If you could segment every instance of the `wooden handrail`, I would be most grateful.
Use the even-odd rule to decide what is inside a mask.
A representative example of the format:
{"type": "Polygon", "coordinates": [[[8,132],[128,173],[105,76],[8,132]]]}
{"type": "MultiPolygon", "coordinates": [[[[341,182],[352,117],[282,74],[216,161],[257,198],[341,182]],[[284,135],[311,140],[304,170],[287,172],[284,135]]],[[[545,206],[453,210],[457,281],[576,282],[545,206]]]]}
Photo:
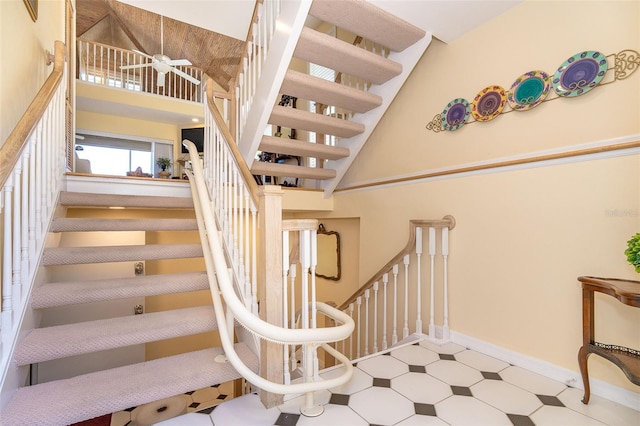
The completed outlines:
{"type": "Polygon", "coordinates": [[[374,282],[382,280],[383,275],[393,268],[393,266],[402,262],[405,255],[409,254],[415,250],[415,231],[417,227],[427,228],[431,227],[438,228],[449,228],[451,231],[455,226],[455,218],[450,215],[446,215],[440,220],[410,220],[409,239],[405,247],[377,272],[338,308],[341,312],[344,310],[360,296],[364,293],[364,291],[372,286],[374,282]]]}
{"type": "Polygon", "coordinates": [[[51,101],[55,92],[63,78],[66,47],[62,41],[55,41],[53,63],[54,67],[51,73],[11,133],[0,148],[0,188],[4,185],[17,162],[25,146],[35,129],[44,112],[51,101]]]}
{"type": "Polygon", "coordinates": [[[237,165],[241,172],[243,179],[249,190],[254,205],[258,206],[258,193],[259,187],[242,156],[235,142],[235,141],[214,102],[214,93],[212,81],[209,77],[206,86],[206,90],[207,104],[217,125],[224,137],[237,165]]]}

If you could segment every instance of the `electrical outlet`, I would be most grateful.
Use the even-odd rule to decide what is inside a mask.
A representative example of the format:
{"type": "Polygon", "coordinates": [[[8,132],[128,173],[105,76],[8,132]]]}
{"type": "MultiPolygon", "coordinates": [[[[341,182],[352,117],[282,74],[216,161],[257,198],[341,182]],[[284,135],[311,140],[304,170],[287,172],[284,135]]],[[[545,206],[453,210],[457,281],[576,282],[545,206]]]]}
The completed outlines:
{"type": "Polygon", "coordinates": [[[134,272],[136,276],[144,275],[144,263],[142,262],[138,262],[134,264],[134,272]]]}

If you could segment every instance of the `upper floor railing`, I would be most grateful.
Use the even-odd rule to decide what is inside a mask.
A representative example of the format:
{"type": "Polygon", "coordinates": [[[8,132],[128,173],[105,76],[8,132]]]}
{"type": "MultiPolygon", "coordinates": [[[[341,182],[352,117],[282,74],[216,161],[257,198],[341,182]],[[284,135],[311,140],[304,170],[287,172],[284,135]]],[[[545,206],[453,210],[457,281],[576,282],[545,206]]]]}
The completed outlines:
{"type": "MultiPolygon", "coordinates": [[[[163,86],[158,84],[158,73],[151,64],[152,60],[135,52],[85,40],[77,40],[77,78],[82,81],[133,91],[152,94],[201,103],[203,99],[202,85],[194,83],[172,72],[165,73],[163,86]],[[121,67],[131,65],[149,65],[140,68],[130,69],[121,69],[121,67]]],[[[191,66],[176,66],[176,68],[199,81],[204,81],[204,72],[199,68],[191,66]]]]}

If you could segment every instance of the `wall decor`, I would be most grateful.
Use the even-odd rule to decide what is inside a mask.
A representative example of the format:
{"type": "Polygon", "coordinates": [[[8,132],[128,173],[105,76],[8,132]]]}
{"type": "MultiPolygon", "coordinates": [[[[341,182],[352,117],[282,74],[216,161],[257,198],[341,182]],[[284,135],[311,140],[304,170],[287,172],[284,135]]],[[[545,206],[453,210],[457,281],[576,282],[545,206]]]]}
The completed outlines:
{"type": "Polygon", "coordinates": [[[586,94],[594,88],[628,78],[632,74],[640,67],[640,53],[631,49],[627,49],[607,56],[601,52],[592,50],[576,53],[560,64],[552,75],[541,70],[528,71],[517,78],[506,92],[500,85],[490,85],[478,92],[470,105],[462,96],[449,102],[441,113],[435,115],[431,121],[426,124],[426,129],[437,133],[445,130],[455,131],[467,124],[490,121],[503,114],[515,111],[528,111],[545,102],[563,98],[570,98],[586,94]],[[613,71],[613,77],[605,83],[604,78],[609,71],[613,71]]]}
{"type": "Polygon", "coordinates": [[[443,111],[441,121],[442,119],[442,125],[444,129],[453,131],[461,127],[468,119],[470,112],[470,105],[468,101],[461,98],[457,98],[448,103],[448,104],[443,111]]]}
{"type": "Polygon", "coordinates": [[[600,52],[590,51],[586,51],[581,53],[574,55],[565,61],[558,69],[554,75],[553,80],[553,86],[554,90],[558,95],[567,97],[576,96],[586,93],[592,89],[603,79],[608,67],[608,62],[606,56],[600,52]]]}
{"type": "Polygon", "coordinates": [[[549,75],[543,71],[535,70],[537,71],[530,71],[517,78],[508,92],[507,97],[508,103],[513,110],[518,111],[529,110],[540,104],[547,96],[551,87],[551,81],[549,75]]]}
{"type": "Polygon", "coordinates": [[[471,105],[471,114],[476,121],[488,121],[498,116],[502,111],[506,103],[506,92],[501,86],[493,85],[494,86],[489,86],[479,92],[474,99],[471,105]]]}
{"type": "Polygon", "coordinates": [[[23,0],[31,18],[34,22],[36,22],[38,15],[38,0],[23,0]]]}

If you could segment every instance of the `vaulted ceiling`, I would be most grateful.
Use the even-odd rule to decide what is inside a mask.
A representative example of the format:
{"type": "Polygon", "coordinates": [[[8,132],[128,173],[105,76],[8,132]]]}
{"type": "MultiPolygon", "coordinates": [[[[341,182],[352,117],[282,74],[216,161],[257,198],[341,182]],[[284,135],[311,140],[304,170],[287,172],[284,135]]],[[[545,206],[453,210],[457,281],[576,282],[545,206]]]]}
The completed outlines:
{"type": "Polygon", "coordinates": [[[229,89],[230,83],[237,73],[244,49],[244,42],[240,40],[192,25],[114,0],[76,0],[76,34],[77,38],[129,50],[135,49],[150,55],[162,53],[173,59],[188,59],[195,66],[200,68],[225,90],[229,89]],[[161,37],[161,18],[164,31],[164,41],[161,37]]]}

